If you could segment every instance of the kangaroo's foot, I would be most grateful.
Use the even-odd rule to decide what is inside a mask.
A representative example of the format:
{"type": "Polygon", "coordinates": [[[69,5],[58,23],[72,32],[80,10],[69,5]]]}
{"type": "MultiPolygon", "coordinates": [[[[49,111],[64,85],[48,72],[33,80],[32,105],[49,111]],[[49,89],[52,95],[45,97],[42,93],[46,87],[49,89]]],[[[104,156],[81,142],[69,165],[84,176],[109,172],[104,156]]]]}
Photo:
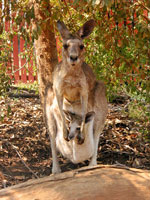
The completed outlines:
{"type": "Polygon", "coordinates": [[[54,165],[52,169],[52,174],[57,174],[61,173],[61,170],[59,166],[57,164],[56,166],[54,165]]]}

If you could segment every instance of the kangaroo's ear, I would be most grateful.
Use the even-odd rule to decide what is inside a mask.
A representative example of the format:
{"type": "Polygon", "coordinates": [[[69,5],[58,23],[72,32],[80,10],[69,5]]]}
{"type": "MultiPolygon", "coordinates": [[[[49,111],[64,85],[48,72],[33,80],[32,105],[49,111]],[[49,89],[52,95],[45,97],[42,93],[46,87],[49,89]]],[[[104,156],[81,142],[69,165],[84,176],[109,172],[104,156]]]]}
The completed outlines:
{"type": "Polygon", "coordinates": [[[95,115],[95,112],[93,111],[89,112],[86,114],[85,120],[85,123],[87,123],[94,119],[95,115]]]}
{"type": "Polygon", "coordinates": [[[68,39],[70,35],[71,35],[69,31],[64,23],[65,22],[59,21],[57,21],[57,26],[58,30],[60,33],[63,39],[68,39]]]}
{"type": "Polygon", "coordinates": [[[91,20],[87,21],[79,30],[77,33],[81,38],[82,39],[83,39],[89,36],[92,32],[95,26],[95,22],[92,18],[91,20]]]}

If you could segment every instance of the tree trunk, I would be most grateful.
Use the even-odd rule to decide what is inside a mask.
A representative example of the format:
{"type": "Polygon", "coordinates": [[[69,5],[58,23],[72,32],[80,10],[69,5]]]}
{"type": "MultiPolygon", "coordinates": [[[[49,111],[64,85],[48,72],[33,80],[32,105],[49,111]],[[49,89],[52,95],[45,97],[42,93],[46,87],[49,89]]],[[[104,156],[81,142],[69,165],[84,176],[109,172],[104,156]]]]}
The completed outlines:
{"type": "Polygon", "coordinates": [[[5,200],[67,200],[127,200],[150,200],[150,175],[149,171],[136,169],[122,168],[111,166],[97,166],[93,168],[87,167],[72,171],[35,180],[31,180],[22,184],[17,185],[9,188],[4,189],[0,191],[0,199],[5,200]]]}
{"type": "Polygon", "coordinates": [[[45,0],[38,2],[37,4],[36,0],[34,3],[35,17],[35,22],[37,25],[37,22],[41,22],[41,33],[38,38],[39,39],[35,40],[36,57],[38,69],[38,75],[39,91],[42,105],[44,101],[45,88],[46,86],[49,82],[52,82],[52,73],[58,61],[57,56],[56,43],[54,31],[53,23],[51,15],[51,9],[49,1],[45,0]],[[47,16],[47,13],[49,13],[49,16],[47,16]]]}

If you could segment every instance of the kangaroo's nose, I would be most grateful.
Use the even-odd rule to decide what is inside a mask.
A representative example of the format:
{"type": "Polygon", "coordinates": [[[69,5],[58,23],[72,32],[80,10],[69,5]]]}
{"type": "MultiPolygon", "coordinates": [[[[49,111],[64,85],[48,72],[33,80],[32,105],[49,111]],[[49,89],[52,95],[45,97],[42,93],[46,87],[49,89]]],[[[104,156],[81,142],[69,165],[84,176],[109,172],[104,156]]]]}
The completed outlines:
{"type": "Polygon", "coordinates": [[[78,57],[76,56],[70,56],[70,59],[73,61],[77,61],[78,57]]]}

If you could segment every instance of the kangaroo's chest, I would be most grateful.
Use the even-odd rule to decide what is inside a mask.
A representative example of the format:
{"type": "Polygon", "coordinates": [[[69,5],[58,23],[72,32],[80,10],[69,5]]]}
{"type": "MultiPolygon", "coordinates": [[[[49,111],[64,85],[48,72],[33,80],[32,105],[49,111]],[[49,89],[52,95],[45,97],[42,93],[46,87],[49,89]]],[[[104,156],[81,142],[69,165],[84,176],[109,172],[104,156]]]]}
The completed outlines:
{"type": "Polygon", "coordinates": [[[65,98],[70,101],[73,101],[80,100],[80,96],[83,95],[83,94],[87,87],[85,78],[83,76],[83,78],[76,76],[66,76],[65,78],[64,76],[61,86],[61,90],[63,93],[64,98],[65,98]]]}
{"type": "Polygon", "coordinates": [[[65,81],[64,84],[63,90],[63,94],[64,98],[65,98],[69,101],[73,101],[80,100],[80,97],[82,93],[82,86],[80,82],[73,83],[73,84],[69,82],[65,81]]]}

